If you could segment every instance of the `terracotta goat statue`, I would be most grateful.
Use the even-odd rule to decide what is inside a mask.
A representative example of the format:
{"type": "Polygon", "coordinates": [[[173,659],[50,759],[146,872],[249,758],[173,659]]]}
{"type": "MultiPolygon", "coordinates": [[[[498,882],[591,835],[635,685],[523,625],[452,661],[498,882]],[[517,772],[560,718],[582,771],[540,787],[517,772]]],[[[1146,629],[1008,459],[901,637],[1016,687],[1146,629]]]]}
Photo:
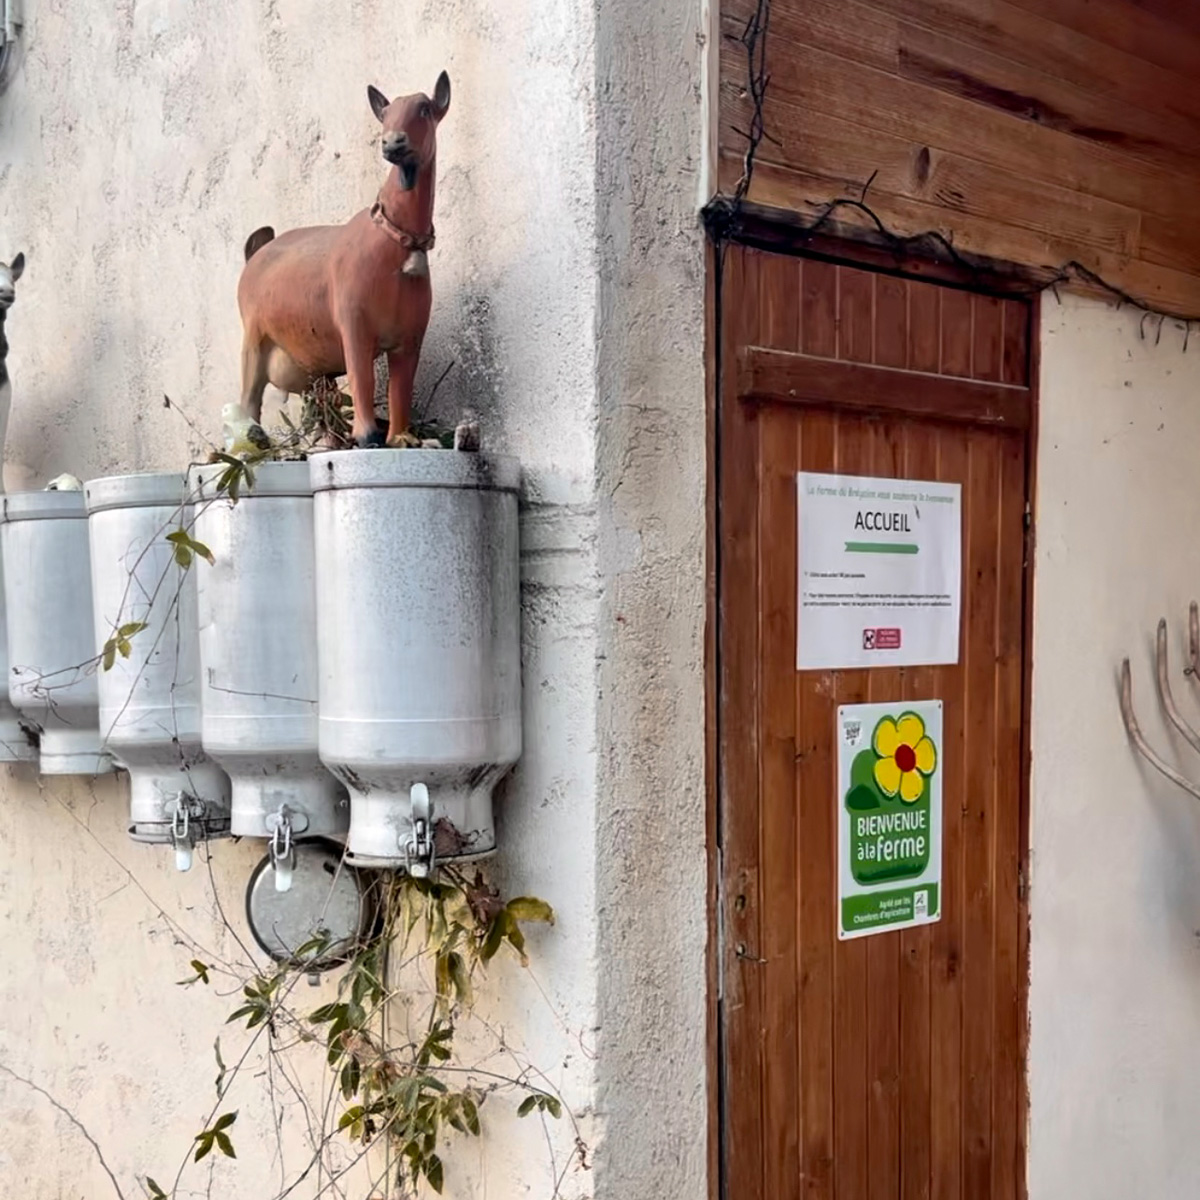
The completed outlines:
{"type": "Polygon", "coordinates": [[[374,87],[367,88],[370,105],[382,126],[382,157],[393,165],[372,207],[357,213],[346,225],[302,228],[276,236],[269,226],[254,232],[247,241],[238,295],[243,332],[241,408],[254,422],[260,419],[264,387],[269,382],[286,393],[304,392],[318,378],[347,374],[354,407],[353,438],[360,447],[383,444],[374,413],[374,359],[382,352],[388,356],[389,441],[406,433],[409,428],[414,378],[430,313],[432,296],[426,251],[434,244],[433,215],[437,127],[450,105],[450,80],[444,71],[438,78],[432,99],[421,93],[390,101],[374,87]]]}
{"type": "Polygon", "coordinates": [[[7,368],[8,344],[5,331],[5,324],[8,310],[16,299],[15,285],[22,275],[24,268],[24,254],[18,253],[9,265],[0,263],[0,494],[4,491],[2,471],[3,456],[11,407],[12,391],[7,368]]]}

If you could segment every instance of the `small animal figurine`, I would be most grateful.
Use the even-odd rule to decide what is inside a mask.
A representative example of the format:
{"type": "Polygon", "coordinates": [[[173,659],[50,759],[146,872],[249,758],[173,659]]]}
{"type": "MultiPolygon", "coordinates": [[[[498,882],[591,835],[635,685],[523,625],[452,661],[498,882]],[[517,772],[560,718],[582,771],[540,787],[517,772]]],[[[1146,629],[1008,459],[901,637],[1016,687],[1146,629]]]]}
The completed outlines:
{"type": "Polygon", "coordinates": [[[12,390],[7,368],[8,344],[5,331],[5,323],[8,311],[16,301],[15,285],[23,273],[25,262],[23,253],[18,253],[9,264],[0,263],[0,495],[4,490],[2,471],[3,455],[11,406],[12,390]]]}
{"type": "Polygon", "coordinates": [[[63,473],[56,477],[47,484],[44,490],[49,491],[83,491],[83,483],[79,478],[69,473],[63,473]]]}
{"type": "Polygon", "coordinates": [[[271,439],[258,422],[244,415],[240,406],[235,403],[228,403],[222,409],[224,447],[227,454],[241,456],[268,451],[271,447],[271,439]]]}
{"type": "Polygon", "coordinates": [[[426,252],[434,245],[433,217],[437,129],[450,104],[450,77],[442,71],[431,98],[419,93],[390,101],[374,87],[367,88],[370,106],[382,125],[381,154],[392,166],[374,203],[344,225],[301,228],[276,236],[270,226],[257,230],[247,240],[238,297],[243,326],[241,406],[246,417],[259,422],[265,385],[269,382],[286,393],[304,392],[318,379],[347,374],[354,407],[352,435],[358,446],[380,446],[409,432],[414,377],[430,313],[432,296],[426,252]],[[381,352],[387,355],[389,424],[386,436],[377,428],[374,412],[374,360],[381,352]]]}

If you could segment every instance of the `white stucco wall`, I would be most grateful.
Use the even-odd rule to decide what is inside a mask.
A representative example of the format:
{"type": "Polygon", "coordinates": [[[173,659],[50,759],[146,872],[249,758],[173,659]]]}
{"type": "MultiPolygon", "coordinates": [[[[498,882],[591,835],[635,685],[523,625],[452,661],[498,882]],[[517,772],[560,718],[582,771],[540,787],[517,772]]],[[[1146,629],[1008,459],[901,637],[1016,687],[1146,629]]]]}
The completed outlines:
{"type": "Polygon", "coordinates": [[[599,1103],[608,1130],[597,1161],[614,1198],[703,1198],[706,1194],[706,892],[703,669],[706,430],[703,345],[704,252],[695,207],[705,148],[700,63],[707,50],[700,6],[675,3],[602,3],[597,28],[600,275],[598,458],[599,564],[603,581],[599,672],[600,761],[597,787],[601,1054],[598,1061],[599,1103]]]}
{"type": "Polygon", "coordinates": [[[1110,1200],[1133,1196],[1191,1200],[1200,1179],[1200,1144],[1194,1135],[1200,1092],[1195,1062],[1200,1031],[1200,806],[1137,760],[1126,739],[1118,706],[1118,665],[1130,656],[1137,714],[1148,738],[1196,779],[1200,763],[1160,717],[1153,682],[1154,629],[1160,616],[1168,618],[1174,695],[1193,720],[1200,724],[1200,695],[1183,674],[1188,602],[1200,596],[1200,489],[1195,468],[1200,436],[1200,355],[1182,352],[1182,334],[1169,322],[1156,346],[1156,320],[1139,336],[1139,315],[1066,295],[1060,304],[1044,299],[1036,523],[1031,824],[1031,995],[1029,1195],[1034,1200],[1082,1197],[1110,1200]]]}
{"type": "MultiPolygon", "coordinates": [[[[457,363],[438,395],[439,412],[479,411],[488,448],[519,455],[525,468],[522,531],[526,755],[497,798],[503,851],[492,871],[507,892],[541,894],[557,908],[558,927],[531,936],[532,972],[499,964],[480,1002],[480,1015],[562,1092],[579,1123],[516,1122],[506,1100],[485,1107],[485,1138],[447,1151],[447,1196],[481,1198],[701,1195],[704,1151],[704,891],[701,674],[703,491],[702,255],[696,215],[702,142],[699,3],[446,0],[437,4],[119,0],[108,6],[25,0],[21,67],[0,103],[0,259],[24,249],[29,266],[8,323],[15,397],[4,471],[10,489],[39,485],[65,469],[80,476],[184,466],[202,440],[160,402],[166,392],[211,436],[222,404],[236,395],[239,328],[234,293],[249,230],[342,220],[371,201],[384,172],[364,89],[429,90],[443,66],[452,75],[453,105],[440,131],[434,314],[417,381],[418,402],[449,361],[457,363]],[[570,1162],[577,1133],[588,1147],[587,1171],[570,1162]]],[[[215,847],[212,874],[175,875],[164,855],[126,840],[123,783],[37,782],[30,770],[0,770],[0,1064],[36,1082],[80,1118],[130,1197],[136,1172],[167,1182],[211,1101],[216,1034],[228,1062],[241,1042],[223,1023],[234,998],[178,987],[195,942],[234,955],[215,909],[215,896],[240,929],[243,885],[261,849],[245,843],[215,847]]],[[[0,1072],[0,1190],[5,1194],[100,1197],[113,1187],[80,1133],[42,1097],[0,1072]]],[[[266,1080],[246,1079],[235,1164],[217,1163],[213,1195],[274,1196],[281,1183],[266,1080]]],[[[303,1162],[298,1112],[285,1109],[286,1163],[303,1162]]]]}

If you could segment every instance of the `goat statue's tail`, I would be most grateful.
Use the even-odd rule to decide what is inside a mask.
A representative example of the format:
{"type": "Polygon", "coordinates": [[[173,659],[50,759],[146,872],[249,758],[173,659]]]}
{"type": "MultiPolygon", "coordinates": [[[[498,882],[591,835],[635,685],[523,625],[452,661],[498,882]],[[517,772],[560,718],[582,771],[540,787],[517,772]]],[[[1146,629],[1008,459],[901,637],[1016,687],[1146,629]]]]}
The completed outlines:
{"type": "Polygon", "coordinates": [[[264,246],[275,238],[275,232],[271,226],[264,226],[253,232],[246,241],[244,249],[245,260],[248,262],[252,256],[264,246]]]}

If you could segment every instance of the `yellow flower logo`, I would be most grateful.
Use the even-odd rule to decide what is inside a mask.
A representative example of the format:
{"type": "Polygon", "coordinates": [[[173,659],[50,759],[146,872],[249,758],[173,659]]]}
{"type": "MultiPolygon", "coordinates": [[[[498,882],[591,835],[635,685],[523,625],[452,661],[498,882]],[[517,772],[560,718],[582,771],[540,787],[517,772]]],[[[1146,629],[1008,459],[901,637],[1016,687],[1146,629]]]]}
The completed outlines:
{"type": "Polygon", "coordinates": [[[874,780],[886,797],[893,798],[898,794],[903,802],[911,804],[920,799],[924,792],[926,778],[933,774],[937,765],[937,751],[932,739],[926,735],[923,721],[917,714],[909,712],[901,715],[898,721],[886,716],[876,726],[872,741],[877,760],[874,766],[874,780]]]}

